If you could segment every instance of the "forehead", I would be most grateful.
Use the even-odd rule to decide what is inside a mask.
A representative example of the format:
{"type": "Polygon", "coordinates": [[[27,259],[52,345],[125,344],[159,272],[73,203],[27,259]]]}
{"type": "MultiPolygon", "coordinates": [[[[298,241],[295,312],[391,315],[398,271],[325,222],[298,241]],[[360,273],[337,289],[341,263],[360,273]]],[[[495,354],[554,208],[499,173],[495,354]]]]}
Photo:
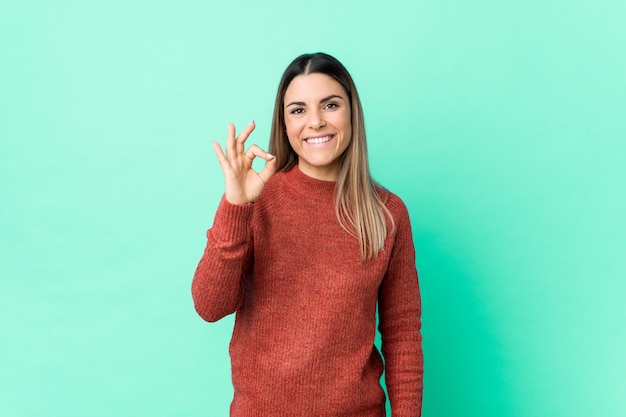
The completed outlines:
{"type": "Polygon", "coordinates": [[[303,101],[312,100],[314,101],[332,95],[339,95],[345,98],[347,97],[346,93],[341,84],[329,75],[318,73],[313,73],[305,75],[298,75],[291,81],[286,90],[284,98],[285,102],[293,100],[303,101]]]}

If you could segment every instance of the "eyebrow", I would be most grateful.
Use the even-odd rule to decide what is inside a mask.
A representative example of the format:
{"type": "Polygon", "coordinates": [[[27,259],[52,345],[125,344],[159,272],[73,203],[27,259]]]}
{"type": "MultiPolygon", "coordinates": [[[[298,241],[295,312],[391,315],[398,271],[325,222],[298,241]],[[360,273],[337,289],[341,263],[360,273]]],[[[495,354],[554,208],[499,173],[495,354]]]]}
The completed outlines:
{"type": "MultiPolygon", "coordinates": [[[[335,98],[341,99],[343,102],[344,98],[342,96],[334,94],[333,94],[319,100],[319,103],[323,103],[332,99],[335,98]]],[[[296,102],[292,102],[286,105],[285,107],[288,107],[294,105],[303,106],[306,104],[303,102],[298,101],[296,102]]]]}

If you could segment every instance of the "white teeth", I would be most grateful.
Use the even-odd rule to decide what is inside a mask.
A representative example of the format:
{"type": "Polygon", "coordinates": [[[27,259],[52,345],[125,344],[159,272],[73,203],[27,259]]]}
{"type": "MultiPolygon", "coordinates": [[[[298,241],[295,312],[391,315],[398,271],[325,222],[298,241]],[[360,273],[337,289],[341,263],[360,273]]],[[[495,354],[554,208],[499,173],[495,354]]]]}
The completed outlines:
{"type": "Polygon", "coordinates": [[[331,140],[331,136],[326,136],[324,137],[312,138],[306,139],[306,142],[312,144],[317,144],[327,142],[331,140]]]}

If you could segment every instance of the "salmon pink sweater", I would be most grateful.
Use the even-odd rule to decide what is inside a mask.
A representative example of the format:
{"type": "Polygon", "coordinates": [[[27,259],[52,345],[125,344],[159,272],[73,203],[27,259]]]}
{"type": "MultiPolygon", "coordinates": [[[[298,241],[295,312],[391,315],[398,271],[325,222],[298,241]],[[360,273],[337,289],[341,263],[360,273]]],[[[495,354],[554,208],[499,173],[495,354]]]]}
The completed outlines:
{"type": "Polygon", "coordinates": [[[230,348],[234,397],[231,406],[231,417],[380,417],[385,416],[385,395],[379,381],[384,370],[393,417],[417,417],[421,415],[423,364],[420,328],[421,305],[413,242],[407,209],[397,196],[382,190],[386,204],[395,219],[395,228],[389,232],[383,249],[375,259],[361,262],[358,241],[342,228],[335,214],[334,183],[308,177],[296,167],[288,172],[275,174],[266,185],[261,195],[253,204],[232,205],[223,198],[217,210],[204,253],[194,275],[192,293],[196,310],[203,319],[212,322],[234,312],[236,317],[230,348]],[[375,344],[377,303],[384,361],[375,344]]]}

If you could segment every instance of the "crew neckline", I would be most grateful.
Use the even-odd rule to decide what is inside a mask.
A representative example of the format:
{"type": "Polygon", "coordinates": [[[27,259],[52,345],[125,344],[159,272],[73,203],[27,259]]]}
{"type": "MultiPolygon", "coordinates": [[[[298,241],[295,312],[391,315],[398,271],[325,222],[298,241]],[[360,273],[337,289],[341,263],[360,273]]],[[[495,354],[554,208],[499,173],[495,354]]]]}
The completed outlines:
{"type": "Polygon", "coordinates": [[[296,191],[305,195],[323,198],[333,197],[336,186],[336,181],[330,181],[317,179],[309,176],[304,173],[296,165],[286,173],[287,184],[291,186],[296,191]]]}

